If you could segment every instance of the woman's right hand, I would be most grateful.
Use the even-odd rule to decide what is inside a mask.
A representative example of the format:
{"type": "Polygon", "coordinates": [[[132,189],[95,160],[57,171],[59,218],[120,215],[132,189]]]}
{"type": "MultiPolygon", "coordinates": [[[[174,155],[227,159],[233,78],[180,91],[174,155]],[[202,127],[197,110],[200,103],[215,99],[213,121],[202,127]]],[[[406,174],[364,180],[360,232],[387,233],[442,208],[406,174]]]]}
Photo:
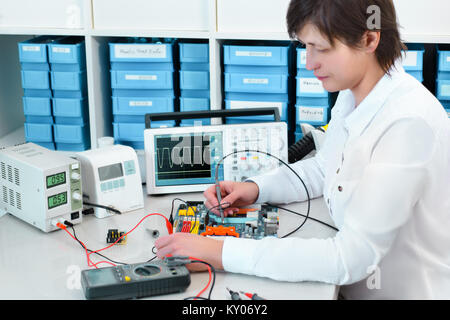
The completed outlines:
{"type": "MultiPolygon", "coordinates": [[[[221,202],[225,216],[237,211],[239,207],[247,206],[256,202],[259,194],[259,189],[256,183],[252,182],[219,181],[222,201],[221,202]]],[[[204,191],[203,195],[206,199],[205,206],[209,209],[216,207],[210,211],[218,215],[220,211],[218,206],[219,204],[216,192],[216,186],[214,185],[204,191]]]]}

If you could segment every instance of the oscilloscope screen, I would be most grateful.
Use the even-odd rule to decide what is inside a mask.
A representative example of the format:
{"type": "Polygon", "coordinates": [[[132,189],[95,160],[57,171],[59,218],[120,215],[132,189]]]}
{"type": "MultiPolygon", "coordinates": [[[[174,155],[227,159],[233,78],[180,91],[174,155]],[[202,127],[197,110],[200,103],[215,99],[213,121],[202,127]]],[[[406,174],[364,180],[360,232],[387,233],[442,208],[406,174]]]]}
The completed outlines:
{"type": "Polygon", "coordinates": [[[206,135],[202,136],[194,136],[188,135],[175,138],[167,137],[156,137],[156,173],[158,180],[192,179],[205,178],[211,177],[210,136],[206,135]]]}

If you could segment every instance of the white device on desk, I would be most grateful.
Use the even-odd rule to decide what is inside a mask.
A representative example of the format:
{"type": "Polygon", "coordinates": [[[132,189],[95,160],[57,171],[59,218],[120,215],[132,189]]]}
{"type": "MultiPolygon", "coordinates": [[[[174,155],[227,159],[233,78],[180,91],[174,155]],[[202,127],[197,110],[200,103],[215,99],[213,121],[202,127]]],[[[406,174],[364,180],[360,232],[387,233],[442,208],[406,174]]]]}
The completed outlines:
{"type": "Polygon", "coordinates": [[[218,178],[222,180],[242,181],[250,177],[265,173],[280,166],[278,160],[265,154],[253,152],[239,152],[247,150],[256,150],[269,153],[287,162],[287,124],[283,122],[267,122],[261,123],[236,124],[186,127],[144,129],[144,139],[146,162],[146,181],[148,194],[156,194],[203,191],[215,182],[215,174],[217,163],[225,156],[232,154],[225,158],[219,167],[218,178]]]}
{"type": "MultiPolygon", "coordinates": [[[[137,156],[135,150],[130,147],[122,145],[111,145],[78,153],[77,158],[80,162],[82,170],[82,179],[84,188],[83,197],[84,201],[88,203],[114,208],[122,212],[126,212],[143,208],[144,204],[141,178],[137,156]]],[[[113,215],[112,211],[107,209],[93,206],[96,218],[101,218],[113,215]]]]}
{"type": "Polygon", "coordinates": [[[42,147],[33,143],[27,143],[20,145],[8,147],[0,150],[0,187],[1,191],[0,210],[9,213],[34,226],[46,232],[57,230],[56,223],[67,221],[75,225],[82,221],[82,196],[80,166],[78,161],[57,152],[42,147]]]}

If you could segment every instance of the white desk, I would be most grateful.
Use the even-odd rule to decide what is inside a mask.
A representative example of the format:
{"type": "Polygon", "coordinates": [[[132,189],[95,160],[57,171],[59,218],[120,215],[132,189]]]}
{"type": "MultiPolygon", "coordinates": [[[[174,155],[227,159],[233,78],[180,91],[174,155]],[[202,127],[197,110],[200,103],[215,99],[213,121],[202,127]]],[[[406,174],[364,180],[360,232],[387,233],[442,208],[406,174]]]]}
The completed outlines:
{"type": "MultiPolygon", "coordinates": [[[[8,214],[0,217],[0,299],[84,299],[83,291],[75,286],[73,280],[79,271],[87,268],[86,255],[82,247],[63,231],[55,231],[47,234],[8,214]]],[[[304,282],[300,283],[281,282],[259,277],[221,272],[217,272],[216,281],[211,298],[224,300],[231,298],[225,288],[228,287],[235,291],[255,292],[267,299],[287,300],[292,299],[337,299],[338,286],[321,283],[304,282]]],[[[205,200],[200,192],[183,194],[145,197],[145,209],[97,220],[93,215],[83,216],[83,222],[75,227],[78,238],[85,243],[89,249],[96,250],[106,246],[107,229],[131,230],[146,214],[153,212],[161,213],[168,217],[170,213],[172,199],[177,196],[185,200],[205,200]]],[[[146,228],[159,229],[162,236],[168,234],[162,217],[153,216],[144,220],[139,227],[129,234],[125,245],[119,245],[100,252],[109,258],[120,262],[135,263],[147,261],[154,256],[152,249],[154,240],[146,228]]],[[[186,291],[182,293],[152,297],[152,299],[181,299],[195,295],[206,286],[208,279],[208,272],[191,273],[191,284],[186,291]]],[[[325,238],[332,236],[336,232],[309,219],[299,231],[291,236],[325,238]]],[[[279,235],[283,235],[297,227],[305,218],[280,210],[280,226],[279,235]]],[[[331,224],[332,223],[325,205],[321,198],[312,201],[310,216],[331,224]]],[[[306,203],[296,203],[284,207],[306,214],[306,203]]],[[[96,262],[104,259],[93,254],[90,258],[96,262]]],[[[175,201],[174,211],[181,202],[175,201]]],[[[206,297],[209,292],[209,288],[202,296],[206,297]]],[[[109,265],[101,263],[100,267],[109,265]]]]}

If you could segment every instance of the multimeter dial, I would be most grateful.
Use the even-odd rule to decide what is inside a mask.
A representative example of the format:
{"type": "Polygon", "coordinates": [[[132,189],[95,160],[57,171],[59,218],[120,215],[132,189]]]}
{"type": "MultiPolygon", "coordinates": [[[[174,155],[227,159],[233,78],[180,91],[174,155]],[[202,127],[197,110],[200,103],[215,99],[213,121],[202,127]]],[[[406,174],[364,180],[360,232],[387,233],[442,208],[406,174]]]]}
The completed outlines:
{"type": "Polygon", "coordinates": [[[134,269],[134,273],[137,275],[146,277],[148,276],[152,276],[160,273],[161,271],[161,270],[158,266],[152,265],[143,265],[145,266],[140,266],[134,269]]]}

